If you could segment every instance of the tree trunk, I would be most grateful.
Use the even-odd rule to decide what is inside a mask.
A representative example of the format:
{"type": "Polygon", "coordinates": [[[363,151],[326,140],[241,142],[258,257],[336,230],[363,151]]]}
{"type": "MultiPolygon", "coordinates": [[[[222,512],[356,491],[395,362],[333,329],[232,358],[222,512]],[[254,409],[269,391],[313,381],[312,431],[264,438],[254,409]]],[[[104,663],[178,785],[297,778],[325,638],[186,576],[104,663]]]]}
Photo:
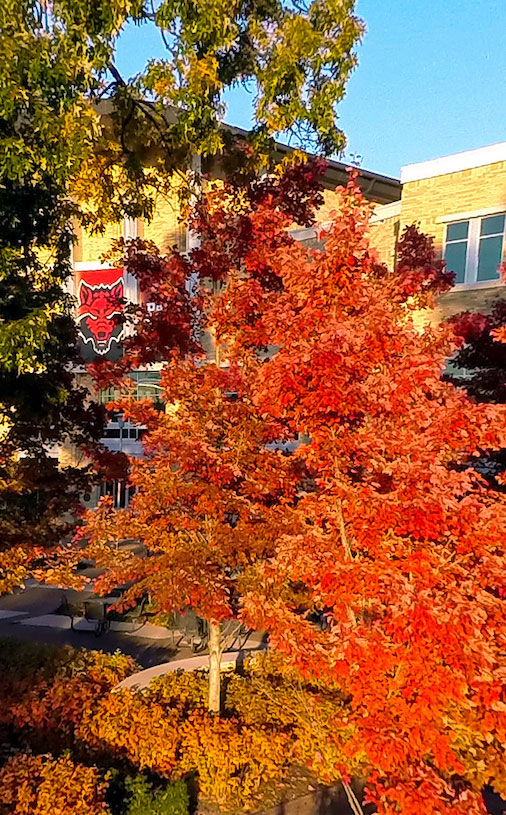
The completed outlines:
{"type": "MultiPolygon", "coordinates": [[[[222,651],[222,627],[220,622],[209,622],[209,694],[208,709],[210,713],[219,714],[221,709],[221,680],[220,671],[222,651]]],[[[215,366],[221,368],[221,348],[213,336],[215,366]]],[[[213,293],[216,294],[217,283],[213,283],[213,293]]]]}
{"type": "Polygon", "coordinates": [[[210,712],[219,714],[221,707],[220,669],[222,652],[222,636],[221,623],[211,622],[209,624],[209,696],[208,709],[210,712]]]}

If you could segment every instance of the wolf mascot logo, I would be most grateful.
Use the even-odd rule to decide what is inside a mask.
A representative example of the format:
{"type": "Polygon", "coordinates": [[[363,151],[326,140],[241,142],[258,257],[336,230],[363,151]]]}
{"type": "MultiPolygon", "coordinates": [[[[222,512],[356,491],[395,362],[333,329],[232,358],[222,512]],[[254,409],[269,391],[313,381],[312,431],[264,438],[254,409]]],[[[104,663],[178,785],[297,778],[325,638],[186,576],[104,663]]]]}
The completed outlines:
{"type": "Polygon", "coordinates": [[[87,360],[96,356],[113,358],[117,358],[120,354],[120,342],[123,331],[122,325],[117,323],[114,318],[122,313],[124,292],[122,269],[106,269],[100,270],[81,272],[78,287],[78,319],[79,333],[82,344],[82,354],[87,360]]]}

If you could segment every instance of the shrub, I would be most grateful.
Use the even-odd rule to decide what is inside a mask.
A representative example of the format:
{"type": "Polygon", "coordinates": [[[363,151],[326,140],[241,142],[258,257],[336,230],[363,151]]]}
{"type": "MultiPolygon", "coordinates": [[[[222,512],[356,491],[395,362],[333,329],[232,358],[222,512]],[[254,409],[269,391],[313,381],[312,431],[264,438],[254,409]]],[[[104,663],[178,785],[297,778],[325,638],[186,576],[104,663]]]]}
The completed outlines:
{"type": "Polygon", "coordinates": [[[89,650],[83,648],[77,649],[70,646],[55,646],[43,643],[22,642],[11,638],[0,638],[0,680],[4,683],[9,681],[14,688],[19,681],[31,684],[34,679],[49,681],[56,677],[65,676],[84,675],[91,680],[112,687],[139,668],[132,658],[118,651],[112,654],[89,650]]]}
{"type": "Polygon", "coordinates": [[[35,756],[25,753],[19,753],[8,761],[0,771],[0,812],[4,815],[79,815],[106,815],[109,811],[105,802],[106,785],[100,777],[97,768],[75,764],[67,755],[54,760],[50,755],[39,755],[35,756]]]}
{"type": "Polygon", "coordinates": [[[56,647],[43,644],[22,643],[7,639],[0,641],[0,723],[15,729],[18,742],[31,748],[56,751],[74,746],[76,731],[92,715],[103,696],[136,668],[134,661],[118,652],[112,655],[68,647],[56,647]]]}
{"type": "Polygon", "coordinates": [[[170,673],[154,679],[151,683],[149,689],[151,695],[161,704],[167,705],[182,712],[188,712],[195,709],[207,709],[209,677],[207,673],[200,671],[179,671],[170,673]]]}
{"type": "Polygon", "coordinates": [[[257,791],[262,782],[280,777],[290,758],[290,738],[285,734],[265,728],[252,728],[244,726],[235,719],[222,719],[197,712],[190,715],[183,728],[181,769],[197,773],[200,792],[203,797],[226,807],[232,804],[242,804],[246,810],[252,803],[251,798],[257,791]]]}
{"type": "Polygon", "coordinates": [[[229,711],[245,724],[258,731],[267,728],[287,734],[292,745],[292,758],[295,764],[308,767],[321,782],[328,783],[340,778],[342,766],[347,766],[350,775],[362,776],[367,768],[366,754],[355,747],[351,756],[348,747],[357,729],[350,723],[349,710],[349,701],[337,685],[327,682],[302,680],[279,656],[271,652],[251,659],[246,663],[244,675],[233,674],[227,686],[226,705],[229,711]]]}
{"type": "Polygon", "coordinates": [[[125,815],[188,815],[189,807],[189,798],[186,783],[180,779],[161,788],[155,789],[142,774],[133,778],[127,779],[126,786],[128,797],[128,803],[125,815]]]}
{"type": "MultiPolygon", "coordinates": [[[[57,753],[71,748],[74,760],[90,759],[101,767],[118,768],[116,788],[109,776],[108,802],[115,815],[124,815],[124,772],[146,771],[172,781],[187,773],[196,774],[202,797],[225,807],[240,804],[245,810],[250,807],[263,782],[279,779],[291,763],[309,766],[322,781],[333,777],[345,761],[359,775],[364,756],[358,756],[352,766],[346,754],[353,732],[347,722],[348,702],[337,689],[301,681],[272,653],[247,662],[244,675],[232,674],[225,683],[227,712],[221,719],[206,713],[207,677],[203,672],[172,673],[157,679],[145,691],[110,691],[135,665],[126,656],[6,641],[0,651],[0,722],[7,726],[6,741],[19,748],[57,753]],[[342,724],[337,730],[334,725],[338,716],[342,724]]],[[[171,812],[184,803],[180,785],[157,789],[142,776],[129,783],[130,815],[171,812]]]]}
{"type": "Polygon", "coordinates": [[[117,757],[125,759],[140,769],[148,769],[168,778],[177,766],[177,756],[180,743],[180,719],[178,713],[167,708],[149,698],[149,695],[124,689],[107,695],[97,706],[92,717],[85,719],[78,730],[79,738],[93,749],[99,751],[105,748],[117,757]]]}

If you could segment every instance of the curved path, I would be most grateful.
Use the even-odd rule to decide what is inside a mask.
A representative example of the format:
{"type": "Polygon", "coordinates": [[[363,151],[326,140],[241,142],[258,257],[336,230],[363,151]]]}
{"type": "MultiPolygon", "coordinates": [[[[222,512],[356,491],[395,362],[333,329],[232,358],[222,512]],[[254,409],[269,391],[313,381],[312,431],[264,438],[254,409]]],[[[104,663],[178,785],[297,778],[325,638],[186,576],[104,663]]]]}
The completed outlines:
{"type": "MultiPolygon", "coordinates": [[[[121,686],[132,687],[146,687],[155,676],[163,675],[173,670],[193,670],[207,666],[208,655],[194,656],[188,645],[175,645],[173,637],[168,629],[147,623],[141,626],[120,622],[112,622],[110,629],[100,637],[95,637],[94,626],[85,620],[76,620],[73,631],[70,626],[70,618],[56,613],[62,602],[65,590],[31,581],[25,589],[15,594],[0,596],[0,638],[11,637],[20,640],[58,645],[67,645],[112,653],[119,649],[124,653],[130,655],[145,669],[127,678],[121,686]]],[[[248,651],[255,651],[262,648],[263,634],[253,631],[246,641],[241,643],[241,650],[228,652],[223,655],[223,664],[231,667],[242,660],[248,651]]],[[[81,593],[67,590],[66,595],[77,601],[90,594],[90,590],[81,593]]]]}
{"type": "MultiPolygon", "coordinates": [[[[187,671],[196,670],[200,668],[206,668],[208,664],[208,654],[203,654],[205,655],[169,661],[138,672],[129,676],[116,686],[114,690],[129,688],[143,689],[148,687],[152,680],[178,670],[187,671]]],[[[249,653],[253,653],[262,649],[258,647],[249,651],[227,652],[222,655],[222,661],[221,666],[222,670],[230,669],[235,667],[237,663],[241,663],[249,653]]]]}

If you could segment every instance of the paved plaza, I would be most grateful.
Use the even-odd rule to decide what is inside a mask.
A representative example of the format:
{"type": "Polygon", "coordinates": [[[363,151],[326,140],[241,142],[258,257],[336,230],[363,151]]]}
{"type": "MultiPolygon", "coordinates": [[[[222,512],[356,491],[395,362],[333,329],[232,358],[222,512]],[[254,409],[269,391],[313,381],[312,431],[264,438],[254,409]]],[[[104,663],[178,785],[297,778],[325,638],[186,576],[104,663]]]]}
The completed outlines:
{"type": "MultiPolygon", "coordinates": [[[[117,650],[134,657],[142,668],[163,667],[167,662],[196,659],[189,644],[180,644],[168,628],[148,623],[112,621],[109,629],[97,637],[95,633],[95,624],[83,617],[76,620],[72,629],[70,617],[57,613],[66,597],[77,603],[92,595],[92,588],[81,592],[37,584],[33,580],[23,591],[0,597],[0,637],[13,637],[20,640],[84,648],[112,653],[117,650]]],[[[249,651],[261,648],[263,643],[263,635],[253,631],[245,641],[241,641],[241,650],[249,651]]],[[[203,666],[207,660],[207,654],[202,654],[198,659],[203,666]]]]}

